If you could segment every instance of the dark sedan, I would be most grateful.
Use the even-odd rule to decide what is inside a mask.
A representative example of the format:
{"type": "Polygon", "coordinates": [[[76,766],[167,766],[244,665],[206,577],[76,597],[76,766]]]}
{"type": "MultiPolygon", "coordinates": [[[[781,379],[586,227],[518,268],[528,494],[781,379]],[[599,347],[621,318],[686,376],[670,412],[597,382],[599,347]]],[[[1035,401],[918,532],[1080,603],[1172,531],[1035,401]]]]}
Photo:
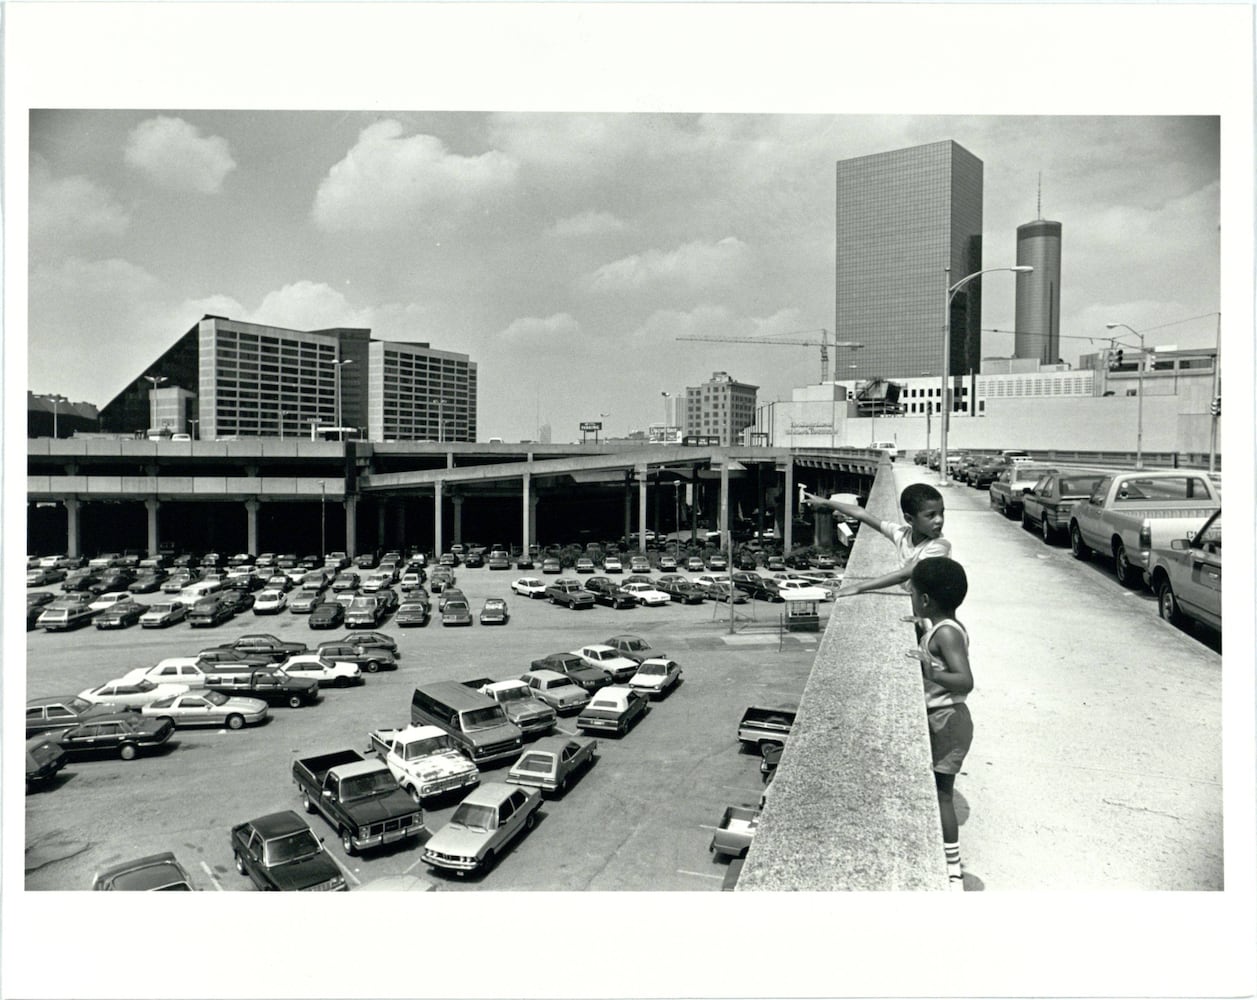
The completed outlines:
{"type": "Polygon", "coordinates": [[[106,891],[194,891],[189,875],[171,852],[164,852],[112,866],[99,872],[94,878],[92,889],[106,891]]]}
{"type": "Polygon", "coordinates": [[[115,753],[124,760],[133,760],[141,750],[156,748],[167,742],[174,731],[172,720],[146,717],[134,712],[117,712],[82,722],[53,735],[65,752],[90,754],[115,753]]]}
{"type": "Polygon", "coordinates": [[[686,578],[675,574],[665,574],[656,581],[656,587],[668,594],[672,601],[684,604],[696,604],[703,603],[706,598],[704,591],[697,587],[686,578]]]}
{"type": "Polygon", "coordinates": [[[310,614],[308,622],[310,628],[319,629],[327,629],[340,627],[344,621],[345,610],[343,605],[335,602],[323,602],[316,606],[310,614]]]}
{"type": "Polygon", "coordinates": [[[147,605],[131,600],[121,601],[97,614],[93,619],[93,623],[97,629],[119,629],[128,627],[137,623],[143,614],[149,610],[147,605]]]}
{"type": "Polygon", "coordinates": [[[323,847],[322,842],[294,811],[284,811],[260,817],[233,827],[230,834],[232,850],[237,872],[250,878],[258,889],[264,891],[346,891],[348,887],[341,869],[323,847]]]}
{"type": "Polygon", "coordinates": [[[604,576],[595,576],[583,581],[585,589],[594,595],[595,602],[614,608],[632,608],[637,606],[637,601],[631,594],[624,590],[614,581],[604,576]]]}
{"type": "Polygon", "coordinates": [[[421,627],[426,625],[430,618],[430,605],[425,601],[409,599],[402,603],[394,617],[394,624],[400,627],[421,627]]]}
{"type": "Polygon", "coordinates": [[[1103,474],[1063,471],[1052,473],[1039,480],[1031,490],[1022,495],[1021,516],[1022,526],[1030,530],[1038,530],[1046,543],[1051,543],[1058,533],[1064,531],[1068,526],[1070,510],[1078,502],[1087,500],[1097,483],[1103,478],[1103,474]]]}
{"type": "Polygon", "coordinates": [[[66,754],[53,736],[39,735],[26,740],[26,792],[49,782],[66,763],[66,754]]]}
{"type": "Polygon", "coordinates": [[[118,714],[119,706],[94,703],[75,695],[34,698],[26,703],[26,734],[28,738],[47,732],[64,729],[80,722],[118,714]]]}

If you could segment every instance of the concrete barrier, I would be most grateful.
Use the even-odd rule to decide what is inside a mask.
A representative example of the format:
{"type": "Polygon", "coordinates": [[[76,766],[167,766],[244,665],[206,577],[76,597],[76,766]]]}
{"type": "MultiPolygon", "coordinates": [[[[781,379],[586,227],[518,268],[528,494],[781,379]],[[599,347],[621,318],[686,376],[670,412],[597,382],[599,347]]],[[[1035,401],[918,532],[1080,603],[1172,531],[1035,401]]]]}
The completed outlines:
{"type": "MultiPolygon", "coordinates": [[[[879,592],[841,599],[833,609],[756,833],[736,887],[738,891],[893,890],[946,890],[948,884],[932,770],[920,669],[903,653],[916,645],[913,626],[901,620],[912,612],[905,593],[879,592]]],[[[858,535],[846,571],[847,578],[873,578],[892,571],[898,565],[892,545],[866,526],[858,535]]],[[[865,509],[884,520],[899,521],[898,498],[890,461],[882,460],[865,509]]]]}

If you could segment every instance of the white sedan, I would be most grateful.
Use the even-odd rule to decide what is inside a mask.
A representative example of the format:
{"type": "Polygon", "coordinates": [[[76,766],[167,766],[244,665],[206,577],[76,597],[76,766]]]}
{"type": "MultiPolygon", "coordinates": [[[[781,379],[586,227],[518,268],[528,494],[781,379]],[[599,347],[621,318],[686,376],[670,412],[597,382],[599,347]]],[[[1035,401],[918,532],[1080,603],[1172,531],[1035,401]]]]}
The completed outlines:
{"type": "Polygon", "coordinates": [[[120,705],[138,709],[154,701],[184,693],[189,689],[184,684],[157,684],[145,679],[133,681],[118,679],[80,692],[79,697],[92,703],[120,705]]]}
{"type": "Polygon", "coordinates": [[[642,662],[636,673],[628,682],[631,688],[642,691],[649,696],[660,696],[678,682],[682,675],[682,669],[676,661],[664,658],[651,658],[642,662]]]}
{"type": "Polygon", "coordinates": [[[122,591],[118,592],[112,592],[102,593],[89,604],[89,607],[93,612],[98,613],[114,606],[119,603],[133,600],[133,595],[128,591],[122,591]]]}
{"type": "Polygon", "coordinates": [[[546,582],[538,578],[524,577],[513,581],[509,587],[516,593],[529,598],[544,598],[547,586],[546,582]]]}
{"type": "Polygon", "coordinates": [[[283,590],[277,589],[267,589],[258,594],[254,602],[253,611],[254,615],[271,614],[277,614],[289,606],[286,595],[283,590]]]}
{"type": "Polygon", "coordinates": [[[603,644],[594,644],[572,651],[590,666],[604,670],[611,676],[614,683],[622,683],[632,677],[639,667],[637,661],[625,656],[612,646],[603,644]]]}
{"type": "Polygon", "coordinates": [[[800,599],[821,601],[832,600],[832,595],[830,591],[807,581],[799,579],[778,579],[776,582],[780,593],[785,594],[789,593],[796,595],[800,599]]]}
{"type": "Polygon", "coordinates": [[[198,725],[225,726],[230,729],[239,729],[247,723],[258,723],[267,719],[269,710],[266,702],[260,699],[228,696],[216,690],[199,693],[189,693],[161,699],[144,706],[140,712],[146,716],[171,719],[177,728],[198,725]]]}
{"type": "Polygon", "coordinates": [[[622,589],[629,593],[640,604],[650,606],[663,606],[671,603],[671,597],[666,593],[656,589],[648,583],[625,583],[622,589]]]}
{"type": "Polygon", "coordinates": [[[353,684],[360,684],[364,682],[359,666],[355,663],[331,660],[316,654],[298,654],[288,658],[282,665],[282,672],[289,676],[316,680],[320,686],[344,687],[353,684]]]}

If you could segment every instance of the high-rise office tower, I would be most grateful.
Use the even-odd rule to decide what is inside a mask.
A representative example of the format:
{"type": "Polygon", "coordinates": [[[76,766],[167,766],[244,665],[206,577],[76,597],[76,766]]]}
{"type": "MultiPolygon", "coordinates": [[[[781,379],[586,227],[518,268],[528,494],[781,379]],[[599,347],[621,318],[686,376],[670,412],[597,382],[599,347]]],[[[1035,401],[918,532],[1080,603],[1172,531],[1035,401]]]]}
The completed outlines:
{"type": "MultiPolygon", "coordinates": [[[[941,375],[943,322],[947,287],[982,267],[981,246],[983,186],[983,162],[952,140],[838,161],[836,165],[836,339],[864,344],[859,352],[838,348],[834,368],[841,378],[914,377],[926,372],[941,375]]],[[[954,297],[951,308],[950,373],[963,374],[980,369],[981,335],[980,280],[976,278],[954,297]]]]}
{"type": "Polygon", "coordinates": [[[1033,266],[1033,272],[1016,274],[1015,335],[1014,357],[1033,358],[1044,364],[1055,363],[1059,357],[1060,270],[1062,223],[1040,219],[1017,226],[1016,264],[1033,266]]]}

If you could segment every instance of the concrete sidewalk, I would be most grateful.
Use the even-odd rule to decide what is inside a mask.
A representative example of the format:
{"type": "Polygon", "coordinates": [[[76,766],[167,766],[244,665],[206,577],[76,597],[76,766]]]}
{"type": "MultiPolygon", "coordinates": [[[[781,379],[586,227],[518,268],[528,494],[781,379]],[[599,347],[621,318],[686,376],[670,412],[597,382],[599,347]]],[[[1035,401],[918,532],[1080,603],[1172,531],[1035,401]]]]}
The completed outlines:
{"type": "MultiPolygon", "coordinates": [[[[970,632],[975,689],[968,699],[975,722],[975,740],[955,789],[967,890],[1092,889],[1217,890],[1223,889],[1222,660],[1216,650],[1159,619],[1152,595],[1123,590],[1105,561],[1078,562],[1066,546],[1051,546],[989,508],[987,494],[959,484],[941,488],[947,505],[944,533],[967,572],[970,590],[958,616],[970,632]]],[[[897,491],[914,481],[938,483],[938,472],[899,461],[894,468],[897,491]]]]}

